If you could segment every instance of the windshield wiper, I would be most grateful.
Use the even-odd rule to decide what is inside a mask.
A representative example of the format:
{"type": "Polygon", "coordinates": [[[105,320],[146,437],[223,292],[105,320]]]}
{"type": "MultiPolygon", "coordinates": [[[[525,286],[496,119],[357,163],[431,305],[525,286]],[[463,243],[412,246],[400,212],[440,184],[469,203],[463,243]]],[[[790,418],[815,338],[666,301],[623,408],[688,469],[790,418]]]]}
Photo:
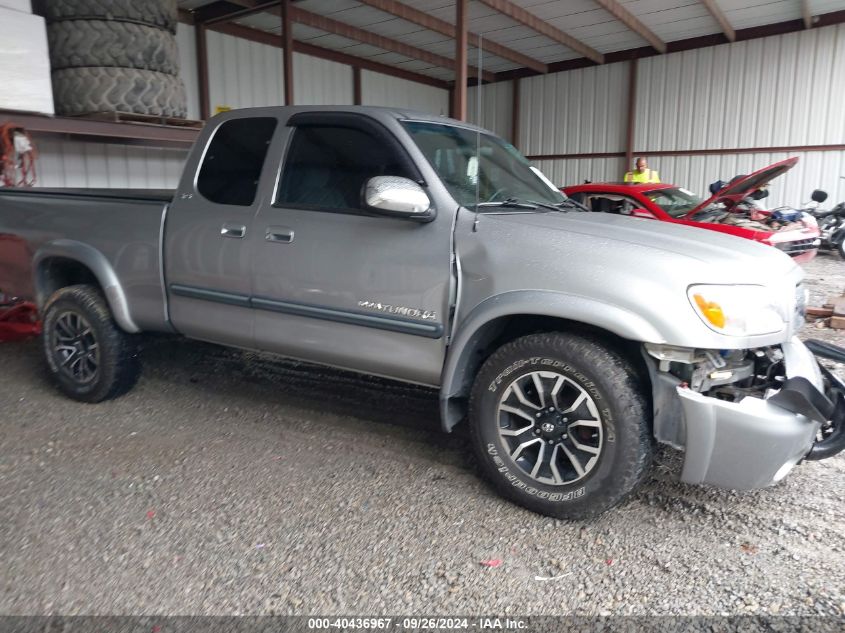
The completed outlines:
{"type": "Polygon", "coordinates": [[[581,211],[585,211],[590,212],[590,209],[581,203],[571,198],[567,198],[567,199],[557,204],[558,209],[569,208],[575,209],[581,211]]]}
{"type": "Polygon", "coordinates": [[[513,197],[501,201],[487,202],[482,202],[475,206],[476,209],[485,208],[510,208],[530,210],[536,210],[540,208],[552,211],[562,211],[561,207],[551,204],[527,200],[521,200],[513,197]]]}

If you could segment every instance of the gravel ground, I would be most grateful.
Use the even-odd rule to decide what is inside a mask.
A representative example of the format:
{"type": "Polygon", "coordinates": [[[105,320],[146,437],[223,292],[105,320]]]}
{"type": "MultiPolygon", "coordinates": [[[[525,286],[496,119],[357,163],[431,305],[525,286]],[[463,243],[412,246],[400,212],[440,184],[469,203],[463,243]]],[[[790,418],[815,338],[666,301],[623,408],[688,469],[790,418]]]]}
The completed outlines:
{"type": "MultiPolygon", "coordinates": [[[[845,615],[845,509],[842,502],[845,456],[799,466],[780,486],[743,494],[681,484],[676,481],[677,456],[664,451],[649,481],[630,502],[592,522],[567,523],[534,515],[498,498],[475,474],[464,433],[440,434],[435,393],[427,390],[174,339],[153,339],[145,350],[145,372],[137,389],[121,399],[92,407],[60,397],[45,380],[35,342],[0,345],[0,554],[3,566],[0,613],[11,614],[316,614],[818,614],[845,615]],[[503,562],[496,568],[481,564],[496,558],[503,562]]],[[[807,267],[813,301],[845,290],[845,263],[822,255],[807,267]]],[[[804,334],[845,344],[842,333],[808,328],[804,334]]]]}

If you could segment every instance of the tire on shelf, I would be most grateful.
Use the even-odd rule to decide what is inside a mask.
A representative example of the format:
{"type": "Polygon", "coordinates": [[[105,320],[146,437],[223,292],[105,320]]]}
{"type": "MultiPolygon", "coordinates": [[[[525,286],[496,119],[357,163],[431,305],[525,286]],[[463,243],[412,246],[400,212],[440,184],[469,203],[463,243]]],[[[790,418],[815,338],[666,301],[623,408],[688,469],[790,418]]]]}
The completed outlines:
{"type": "Polygon", "coordinates": [[[172,75],[179,75],[179,60],[176,39],[174,35],[164,30],[150,26],[134,23],[103,20],[68,20],[49,24],[47,28],[51,65],[53,70],[95,66],[133,68],[160,72],[172,75]]]}
{"type": "Polygon", "coordinates": [[[184,84],[179,77],[158,72],[138,69],[105,67],[86,67],[57,70],[52,73],[52,83],[57,114],[69,115],[96,112],[121,112],[179,118],[186,118],[187,102],[184,84]]]}
{"type": "Polygon", "coordinates": [[[175,33],[178,19],[176,0],[46,0],[41,2],[41,12],[49,22],[72,19],[92,19],[115,20],[151,25],[175,33]]]}

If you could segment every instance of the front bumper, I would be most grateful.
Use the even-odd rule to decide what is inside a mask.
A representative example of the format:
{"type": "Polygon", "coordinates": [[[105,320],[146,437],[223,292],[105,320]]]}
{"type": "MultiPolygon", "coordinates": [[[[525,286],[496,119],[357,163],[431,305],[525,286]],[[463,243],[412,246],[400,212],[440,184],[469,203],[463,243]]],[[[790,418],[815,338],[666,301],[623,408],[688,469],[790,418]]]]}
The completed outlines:
{"type": "Polygon", "coordinates": [[[820,414],[817,409],[795,401],[803,399],[747,397],[738,402],[730,402],[706,396],[681,386],[675,387],[683,412],[685,432],[685,458],[681,480],[688,483],[705,483],[720,487],[743,490],[766,487],[780,480],[813,449],[818,434],[828,415],[832,419],[845,414],[845,401],[838,393],[835,398],[837,413],[833,416],[831,400],[824,397],[825,383],[813,354],[797,338],[782,346],[787,378],[803,384],[813,397],[819,397],[831,407],[820,414]]]}

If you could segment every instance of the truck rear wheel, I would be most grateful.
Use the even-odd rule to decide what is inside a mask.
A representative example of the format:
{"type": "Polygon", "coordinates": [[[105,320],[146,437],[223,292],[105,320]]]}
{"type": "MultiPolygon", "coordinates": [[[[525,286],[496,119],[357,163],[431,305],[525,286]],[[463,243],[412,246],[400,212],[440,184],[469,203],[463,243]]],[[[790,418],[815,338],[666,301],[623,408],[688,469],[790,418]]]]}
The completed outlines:
{"type": "Polygon", "coordinates": [[[140,370],[137,346],[132,336],[119,328],[113,320],[105,299],[97,288],[87,285],[75,285],[59,289],[48,299],[43,312],[43,329],[42,342],[48,368],[59,389],[67,396],[83,402],[99,402],[125,393],[136,383],[140,370]]]}
{"type": "Polygon", "coordinates": [[[647,402],[637,374],[622,357],[593,339],[562,333],[527,335],[503,346],[488,358],[477,376],[470,399],[469,414],[473,446],[485,474],[502,495],[535,512],[563,519],[583,519],[598,515],[623,501],[644,479],[651,463],[653,448],[647,402]]]}

